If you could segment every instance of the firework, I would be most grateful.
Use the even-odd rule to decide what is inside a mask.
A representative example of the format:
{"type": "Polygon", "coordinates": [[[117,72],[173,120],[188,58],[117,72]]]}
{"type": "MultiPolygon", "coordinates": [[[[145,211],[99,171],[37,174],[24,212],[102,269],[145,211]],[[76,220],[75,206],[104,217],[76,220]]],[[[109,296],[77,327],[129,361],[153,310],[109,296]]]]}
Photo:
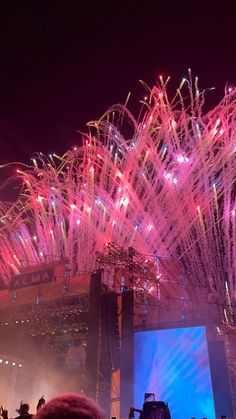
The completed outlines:
{"type": "Polygon", "coordinates": [[[183,79],[173,99],[168,98],[167,82],[162,80],[151,90],[147,89],[147,94],[142,102],[140,115],[137,121],[125,106],[115,105],[109,109],[101,119],[89,124],[89,133],[82,138],[82,146],[73,149],[61,157],[53,154],[48,157],[38,154],[33,161],[32,167],[20,166],[17,174],[23,185],[19,198],[12,206],[1,204],[0,257],[0,273],[5,282],[9,283],[11,276],[32,265],[64,259],[68,259],[72,275],[94,269],[95,250],[101,250],[106,242],[113,241],[126,248],[132,246],[143,254],[178,259],[193,270],[196,281],[202,280],[209,284],[222,299],[226,295],[230,298],[235,297],[236,257],[236,234],[235,230],[236,210],[236,90],[228,88],[221,102],[212,110],[204,114],[205,92],[199,90],[197,80],[193,83],[190,75],[189,79],[183,79]]]}

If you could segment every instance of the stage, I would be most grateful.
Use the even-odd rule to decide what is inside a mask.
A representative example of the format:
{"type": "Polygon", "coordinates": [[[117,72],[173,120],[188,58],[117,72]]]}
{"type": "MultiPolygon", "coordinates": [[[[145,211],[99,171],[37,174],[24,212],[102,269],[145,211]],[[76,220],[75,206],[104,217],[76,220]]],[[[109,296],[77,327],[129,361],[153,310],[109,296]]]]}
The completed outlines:
{"type": "MultiPolygon", "coordinates": [[[[191,417],[204,417],[212,419],[224,414],[233,418],[235,383],[236,340],[234,322],[224,320],[224,311],[210,289],[202,283],[195,284],[191,275],[185,268],[174,260],[159,258],[158,263],[158,276],[153,274],[153,265],[137,252],[117,249],[113,244],[107,244],[103,256],[98,255],[98,269],[92,274],[74,278],[66,274],[66,266],[63,262],[48,266],[41,266],[41,273],[53,269],[53,278],[48,278],[48,282],[33,284],[27,279],[28,272],[23,283],[19,277],[10,290],[1,291],[0,300],[1,321],[0,326],[0,374],[1,404],[10,406],[10,417],[14,417],[14,412],[21,400],[29,402],[33,411],[38,399],[43,395],[48,398],[60,392],[71,391],[85,393],[97,400],[104,408],[108,417],[127,418],[131,407],[142,409],[145,393],[154,392],[157,400],[167,401],[173,419],[187,419],[191,417]]],[[[38,275],[38,279],[46,276],[38,275]]]]}

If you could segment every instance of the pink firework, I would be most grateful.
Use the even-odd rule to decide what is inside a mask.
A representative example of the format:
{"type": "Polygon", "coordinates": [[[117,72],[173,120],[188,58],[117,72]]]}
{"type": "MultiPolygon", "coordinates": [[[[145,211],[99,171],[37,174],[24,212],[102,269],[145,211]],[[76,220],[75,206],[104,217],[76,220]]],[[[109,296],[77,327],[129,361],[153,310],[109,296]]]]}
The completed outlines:
{"type": "Polygon", "coordinates": [[[74,276],[83,271],[90,271],[94,268],[96,250],[101,250],[106,242],[113,241],[126,248],[132,246],[143,254],[177,258],[190,268],[197,281],[202,280],[212,285],[220,297],[227,295],[231,298],[235,297],[236,261],[236,234],[235,230],[236,210],[236,93],[234,89],[229,89],[217,107],[207,113],[203,113],[204,91],[199,90],[197,80],[193,84],[191,77],[182,81],[173,99],[169,99],[166,84],[163,80],[146,95],[137,122],[125,106],[113,105],[100,120],[90,123],[90,133],[83,136],[83,145],[67,152],[64,156],[51,155],[47,158],[40,154],[36,156],[32,167],[21,166],[17,174],[22,180],[23,188],[18,200],[10,207],[1,204],[0,270],[2,278],[8,284],[12,275],[20,272],[22,266],[26,268],[33,265],[67,258],[74,276]]]}

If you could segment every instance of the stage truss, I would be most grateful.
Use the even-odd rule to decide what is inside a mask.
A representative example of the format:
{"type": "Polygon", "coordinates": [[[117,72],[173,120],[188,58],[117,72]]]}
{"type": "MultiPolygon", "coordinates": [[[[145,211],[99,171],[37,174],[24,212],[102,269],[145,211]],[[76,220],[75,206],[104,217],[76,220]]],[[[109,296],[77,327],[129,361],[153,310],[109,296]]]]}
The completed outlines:
{"type": "MultiPolygon", "coordinates": [[[[106,292],[115,292],[119,294],[128,290],[134,290],[134,324],[135,330],[150,330],[203,325],[207,326],[208,339],[224,339],[229,370],[232,376],[236,377],[236,332],[235,309],[229,301],[220,301],[216,290],[210,286],[207,280],[203,278],[200,282],[194,279],[194,264],[191,273],[184,263],[174,260],[143,255],[131,247],[125,249],[113,242],[105,244],[103,252],[96,252],[97,269],[104,269],[103,281],[106,292]]],[[[232,389],[233,394],[236,389],[232,389]]]]}
{"type": "Polygon", "coordinates": [[[167,259],[162,257],[143,255],[130,246],[126,249],[121,247],[115,243],[111,242],[105,244],[103,252],[96,252],[96,257],[97,269],[104,269],[103,282],[105,287],[107,287],[108,292],[122,293],[126,290],[133,290],[135,294],[135,304],[134,308],[135,322],[135,327],[149,326],[154,325],[162,328],[168,324],[173,322],[212,323],[216,324],[224,330],[226,326],[234,328],[235,324],[235,314],[233,308],[225,301],[220,301],[216,290],[210,287],[206,280],[202,279],[201,283],[194,278],[194,267],[192,271],[186,270],[185,264],[174,259],[167,259]]]}
{"type": "Polygon", "coordinates": [[[59,300],[44,302],[40,302],[37,304],[29,304],[14,306],[6,308],[0,310],[0,328],[10,329],[14,330],[20,328],[24,329],[24,333],[36,338],[40,337],[45,340],[51,349],[59,353],[63,351],[65,347],[76,342],[81,342],[86,345],[88,329],[88,305],[89,297],[86,293],[71,297],[65,297],[59,300]]]}

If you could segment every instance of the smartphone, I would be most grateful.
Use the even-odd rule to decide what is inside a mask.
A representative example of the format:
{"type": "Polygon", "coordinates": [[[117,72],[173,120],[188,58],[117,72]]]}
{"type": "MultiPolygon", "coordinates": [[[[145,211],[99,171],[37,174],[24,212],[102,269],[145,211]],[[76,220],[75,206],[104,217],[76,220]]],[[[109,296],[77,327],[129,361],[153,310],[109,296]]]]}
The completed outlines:
{"type": "Polygon", "coordinates": [[[144,402],[151,401],[155,401],[155,394],[153,393],[145,393],[144,398],[144,402]]]}

